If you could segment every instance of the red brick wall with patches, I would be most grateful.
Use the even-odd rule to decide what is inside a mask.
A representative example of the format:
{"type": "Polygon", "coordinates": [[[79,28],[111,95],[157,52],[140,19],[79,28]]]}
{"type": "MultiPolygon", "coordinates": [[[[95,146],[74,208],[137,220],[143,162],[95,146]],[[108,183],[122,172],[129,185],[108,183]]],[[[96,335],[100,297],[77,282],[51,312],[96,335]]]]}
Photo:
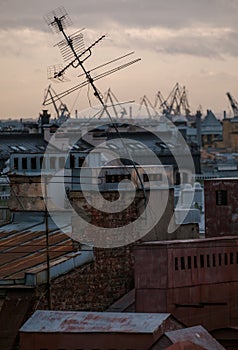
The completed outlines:
{"type": "Polygon", "coordinates": [[[205,209],[205,223],[206,237],[227,236],[233,235],[238,236],[238,179],[234,179],[220,179],[206,180],[204,183],[205,209]]]}

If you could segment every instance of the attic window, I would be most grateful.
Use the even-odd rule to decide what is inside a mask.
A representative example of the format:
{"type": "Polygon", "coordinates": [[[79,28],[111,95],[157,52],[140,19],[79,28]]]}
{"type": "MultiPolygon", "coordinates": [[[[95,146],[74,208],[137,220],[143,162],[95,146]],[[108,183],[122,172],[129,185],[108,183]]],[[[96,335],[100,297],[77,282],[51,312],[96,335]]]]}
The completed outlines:
{"type": "Polygon", "coordinates": [[[18,169],[19,165],[18,164],[18,158],[14,158],[14,169],[18,169]]]}
{"type": "Polygon", "coordinates": [[[216,193],[216,205],[219,206],[223,206],[227,205],[227,191],[225,190],[217,190],[216,193]]]}
{"type": "Polygon", "coordinates": [[[22,169],[25,170],[27,169],[27,158],[23,157],[25,158],[22,158],[22,169]]]}

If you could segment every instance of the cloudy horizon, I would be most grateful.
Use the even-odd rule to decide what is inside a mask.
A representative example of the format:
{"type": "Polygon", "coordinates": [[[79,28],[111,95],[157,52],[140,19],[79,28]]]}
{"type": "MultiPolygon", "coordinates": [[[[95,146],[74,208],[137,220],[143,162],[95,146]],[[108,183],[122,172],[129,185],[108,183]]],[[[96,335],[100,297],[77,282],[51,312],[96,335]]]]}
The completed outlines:
{"type": "MultiPolygon", "coordinates": [[[[234,0],[203,0],[199,2],[192,0],[168,1],[154,0],[101,0],[97,2],[92,0],[86,2],[69,0],[65,5],[75,27],[69,30],[84,28],[85,46],[89,45],[104,33],[108,36],[93,51],[93,57],[86,61],[86,66],[91,68],[131,51],[135,51],[135,57],[140,57],[141,61],[98,82],[97,86],[103,93],[110,87],[120,101],[134,99],[137,103],[144,94],[153,102],[157,92],[161,91],[164,97],[168,96],[176,82],[187,88],[190,105],[193,113],[201,104],[204,114],[207,109],[211,109],[220,116],[224,110],[230,109],[226,94],[228,90],[238,101],[238,75],[236,71],[238,48],[237,44],[238,34],[238,3],[234,0]]],[[[0,118],[37,117],[42,108],[44,91],[50,82],[47,78],[47,66],[63,62],[58,49],[54,44],[59,41],[59,37],[51,35],[42,17],[61,4],[54,0],[49,3],[44,0],[40,3],[24,0],[20,2],[15,0],[0,0],[0,34],[2,90],[0,118]]],[[[86,108],[89,103],[88,92],[85,88],[80,94],[65,98],[64,102],[73,110],[86,108]]],[[[54,84],[54,89],[59,92],[78,82],[75,78],[80,72],[71,77],[71,83],[54,84]]]]}

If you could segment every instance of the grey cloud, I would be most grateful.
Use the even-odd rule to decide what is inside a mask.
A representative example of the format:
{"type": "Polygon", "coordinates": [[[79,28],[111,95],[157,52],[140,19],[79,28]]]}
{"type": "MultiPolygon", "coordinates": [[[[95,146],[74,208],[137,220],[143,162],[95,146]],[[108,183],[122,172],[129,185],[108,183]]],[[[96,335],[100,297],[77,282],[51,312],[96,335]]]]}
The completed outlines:
{"type": "MultiPolygon", "coordinates": [[[[65,6],[76,27],[81,27],[92,28],[96,33],[97,29],[101,34],[106,23],[107,29],[110,36],[110,28],[108,28],[108,23],[115,23],[121,30],[120,35],[123,36],[123,29],[130,28],[136,28],[139,32],[151,27],[166,28],[173,30],[175,34],[172,38],[157,39],[148,41],[127,37],[126,40],[130,41],[131,47],[136,48],[136,46],[141,48],[150,49],[169,54],[183,54],[207,57],[220,57],[224,54],[237,55],[238,51],[237,45],[238,33],[237,25],[238,1],[236,0],[163,0],[102,0],[98,1],[92,0],[83,1],[73,0],[68,0],[65,6]],[[193,29],[197,27],[215,27],[213,28],[225,27],[229,28],[233,31],[228,32],[220,38],[212,35],[205,37],[200,37],[193,33],[193,29]],[[190,29],[190,33],[183,36],[175,33],[183,28],[190,29]]],[[[50,3],[45,0],[40,2],[29,0],[14,0],[0,1],[0,28],[11,28],[26,27],[38,29],[42,31],[47,31],[47,26],[42,17],[55,8],[59,7],[58,0],[51,0],[50,3]]],[[[117,44],[119,47],[119,40],[117,44]]]]}
{"type": "MultiPolygon", "coordinates": [[[[73,0],[68,0],[65,6],[74,20],[75,24],[90,27],[101,27],[105,21],[115,21],[121,25],[146,27],[155,26],[163,26],[169,28],[176,28],[191,27],[196,23],[202,23],[205,25],[224,25],[237,27],[237,18],[238,2],[234,0],[168,0],[104,0],[97,1],[93,0],[82,1],[73,0]]],[[[44,30],[43,15],[59,6],[58,0],[51,0],[50,2],[43,0],[41,2],[29,0],[10,0],[6,2],[0,2],[0,19],[1,27],[8,27],[27,26],[37,28],[44,30]]]]}

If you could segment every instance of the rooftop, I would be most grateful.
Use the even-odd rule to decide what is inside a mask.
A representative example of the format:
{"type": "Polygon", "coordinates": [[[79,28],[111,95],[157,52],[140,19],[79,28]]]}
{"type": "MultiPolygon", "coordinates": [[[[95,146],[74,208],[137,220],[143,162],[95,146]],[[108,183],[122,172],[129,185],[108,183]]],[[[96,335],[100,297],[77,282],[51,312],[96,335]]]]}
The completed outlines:
{"type": "Polygon", "coordinates": [[[106,333],[110,332],[119,333],[155,333],[163,323],[170,317],[170,313],[161,313],[157,314],[145,313],[135,313],[91,312],[63,311],[45,311],[37,310],[27,321],[20,330],[20,332],[36,332],[53,333],[57,332],[66,333],[99,333],[97,332],[106,333]]]}
{"type": "MultiPolygon", "coordinates": [[[[33,286],[37,284],[45,283],[46,279],[46,241],[44,213],[16,213],[13,222],[9,224],[0,227],[0,263],[1,267],[0,274],[0,285],[24,285],[33,286]]],[[[49,217],[49,248],[51,276],[53,278],[67,272],[73,268],[82,264],[88,259],[92,259],[92,255],[91,251],[76,251],[73,245],[73,240],[58,228],[49,217]]],[[[64,230],[70,234],[70,226],[65,223],[64,230]]]]}
{"type": "Polygon", "coordinates": [[[165,334],[173,344],[174,343],[185,341],[189,341],[192,342],[192,343],[202,347],[203,349],[222,350],[225,348],[219,344],[207,331],[206,329],[201,326],[193,326],[195,327],[186,328],[173,331],[169,332],[166,332],[165,334]]]}

